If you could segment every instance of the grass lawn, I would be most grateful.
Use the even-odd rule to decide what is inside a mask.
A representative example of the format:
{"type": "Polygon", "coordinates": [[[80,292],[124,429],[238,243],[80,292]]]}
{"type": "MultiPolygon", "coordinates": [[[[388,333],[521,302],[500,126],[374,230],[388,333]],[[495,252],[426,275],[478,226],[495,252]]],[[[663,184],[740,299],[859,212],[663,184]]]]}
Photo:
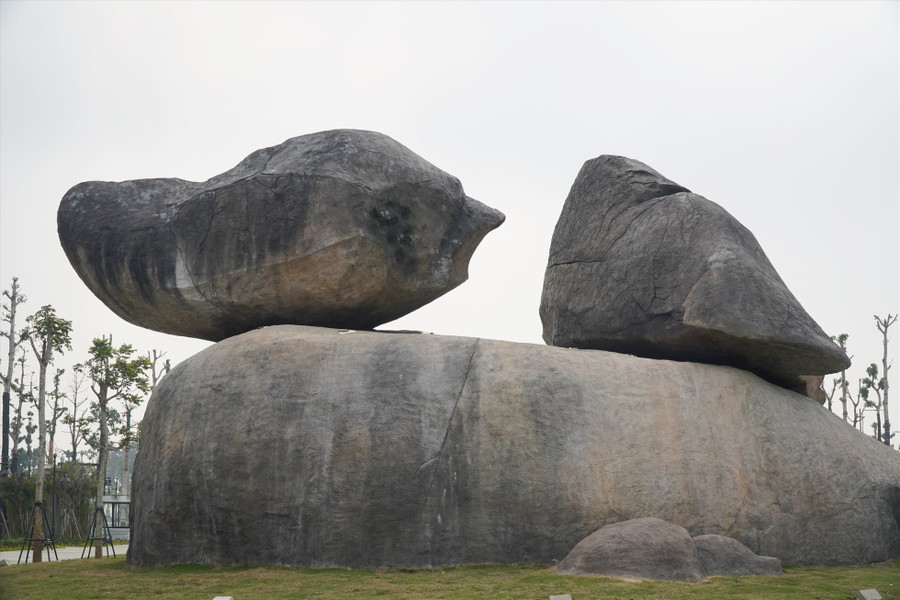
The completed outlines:
{"type": "Polygon", "coordinates": [[[130,569],[120,557],[113,559],[71,560],[51,563],[20,565],[0,568],[0,600],[196,599],[211,600],[216,596],[233,596],[235,600],[324,599],[357,599],[382,597],[393,599],[546,599],[553,594],[571,594],[573,599],[694,600],[730,598],[775,600],[780,599],[853,599],[859,589],[876,589],[885,600],[900,600],[900,561],[860,567],[788,567],[781,577],[712,578],[697,584],[650,582],[629,582],[604,578],[558,575],[545,565],[484,565],[422,569],[389,569],[367,570],[289,568],[285,567],[219,567],[192,565],[130,569]]]}

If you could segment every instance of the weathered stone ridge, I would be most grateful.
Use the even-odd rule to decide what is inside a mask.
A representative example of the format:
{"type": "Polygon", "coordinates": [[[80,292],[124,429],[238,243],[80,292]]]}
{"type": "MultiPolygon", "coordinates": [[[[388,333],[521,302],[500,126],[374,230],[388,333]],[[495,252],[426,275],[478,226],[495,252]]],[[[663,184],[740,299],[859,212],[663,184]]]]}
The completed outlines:
{"type": "Polygon", "coordinates": [[[825,334],[786,287],[751,232],[718,205],[669,180],[645,164],[624,157],[604,156],[585,162],[568,195],[552,239],[540,310],[546,343],[557,346],[602,349],[650,357],[736,366],[753,372],[770,381],[799,391],[806,388],[800,376],[833,373],[851,364],[843,351],[825,334]]]}
{"type": "Polygon", "coordinates": [[[178,365],[159,385],[148,404],[133,484],[133,527],[128,561],[134,566],[177,563],[337,566],[412,566],[489,562],[549,562],[562,559],[579,541],[606,524],[651,515],[686,528],[692,535],[717,534],[735,538],[754,552],[794,564],[864,563],[900,556],[900,454],[849,427],[813,401],[735,368],[639,358],[615,353],[454,337],[366,332],[347,333],[321,328],[277,325],[224,340],[178,365]]]}
{"type": "Polygon", "coordinates": [[[132,323],[163,332],[217,341],[261,326],[285,323],[368,329],[405,315],[466,281],[469,260],[481,239],[504,221],[503,214],[466,196],[459,181],[388,137],[371,131],[337,130],[291,138],[280,145],[256,151],[231,170],[202,183],[173,179],[149,179],[121,182],[87,182],[76,185],[63,198],[57,215],[61,243],[72,265],[89,288],[118,315],[132,323]]]}

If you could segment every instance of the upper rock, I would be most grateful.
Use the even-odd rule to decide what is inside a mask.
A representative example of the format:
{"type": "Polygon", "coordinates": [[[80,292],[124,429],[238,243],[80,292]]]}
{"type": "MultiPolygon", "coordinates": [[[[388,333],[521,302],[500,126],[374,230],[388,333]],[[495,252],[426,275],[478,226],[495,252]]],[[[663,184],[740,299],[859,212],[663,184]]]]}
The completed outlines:
{"type": "Polygon", "coordinates": [[[120,182],[87,182],[76,185],[64,195],[57,215],[61,244],[78,275],[105,304],[129,322],[159,331],[217,341],[264,325],[289,323],[365,329],[396,319],[435,299],[466,280],[469,259],[482,238],[505,220],[503,214],[466,196],[459,181],[385,135],[367,131],[335,130],[291,138],[280,145],[255,151],[234,168],[203,183],[172,179],[149,179],[120,182]]]}
{"type": "Polygon", "coordinates": [[[552,239],[540,310],[544,340],[550,345],[611,350],[648,357],[730,365],[749,370],[774,383],[797,390],[806,389],[798,377],[836,372],[851,364],[847,356],[812,319],[784,284],[751,232],[718,205],[669,180],[645,164],[624,157],[604,156],[585,162],[568,195],[552,239]]]}

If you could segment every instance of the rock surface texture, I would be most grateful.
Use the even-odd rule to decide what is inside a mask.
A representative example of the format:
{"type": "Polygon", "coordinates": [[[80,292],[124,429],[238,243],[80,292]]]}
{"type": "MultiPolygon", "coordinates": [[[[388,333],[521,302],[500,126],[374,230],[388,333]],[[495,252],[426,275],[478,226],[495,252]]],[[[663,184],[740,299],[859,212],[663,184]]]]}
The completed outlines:
{"type": "Polygon", "coordinates": [[[736,538],[754,552],[794,564],[866,563],[900,556],[900,454],[853,429],[813,401],[735,368],[640,358],[614,353],[456,337],[368,332],[345,333],[325,328],[275,325],[227,339],[186,360],[161,380],[147,407],[133,484],[130,563],[293,564],[315,566],[429,565],[488,562],[549,562],[562,559],[578,542],[604,525],[651,515],[686,528],[692,535],[715,534],[736,538]]]}
{"type": "Polygon", "coordinates": [[[699,559],[697,550],[687,530],[682,527],[651,517],[629,520],[605,526],[579,542],[557,566],[557,572],[564,574],[587,574],[638,580],[647,579],[692,582],[702,581],[706,576],[699,559]]]}
{"type": "Polygon", "coordinates": [[[79,183],[65,194],[58,212],[58,234],[70,262],[88,287],[116,313],[131,323],[159,331],[217,341],[264,325],[289,323],[367,329],[400,317],[435,299],[466,280],[469,259],[482,238],[504,220],[503,214],[466,196],[459,181],[381,133],[341,129],[293,138],[279,145],[254,152],[234,168],[203,183],[172,179],[79,183]]]}
{"type": "Polygon", "coordinates": [[[751,233],[721,207],[669,180],[641,162],[617,156],[602,156],[585,162],[567,198],[553,236],[540,309],[546,343],[557,346],[602,349],[648,357],[737,366],[775,383],[801,392],[805,387],[799,376],[832,373],[851,364],[845,353],[822,331],[787,288],[751,233]]]}
{"type": "Polygon", "coordinates": [[[735,577],[749,575],[777,575],[782,574],[781,562],[777,558],[757,555],[738,541],[729,537],[718,535],[701,535],[693,538],[701,565],[707,576],[724,576],[735,577]]]}
{"type": "Polygon", "coordinates": [[[737,540],[722,535],[703,535],[692,538],[686,529],[654,517],[646,517],[619,522],[605,526],[579,542],[557,567],[557,573],[569,574],[594,575],[639,580],[645,579],[696,582],[712,576],[777,575],[783,573],[778,558],[758,556],[737,540]]]}

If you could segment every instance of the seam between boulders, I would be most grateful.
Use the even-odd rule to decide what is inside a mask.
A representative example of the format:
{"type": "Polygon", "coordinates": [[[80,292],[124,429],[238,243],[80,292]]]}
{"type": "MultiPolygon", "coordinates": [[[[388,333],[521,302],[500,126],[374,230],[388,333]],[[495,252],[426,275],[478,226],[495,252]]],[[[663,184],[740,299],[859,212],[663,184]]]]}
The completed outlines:
{"type": "Polygon", "coordinates": [[[435,455],[421,464],[418,469],[430,462],[434,462],[435,464],[426,494],[424,497],[423,504],[427,501],[431,494],[437,474],[438,466],[437,461],[440,457],[447,441],[458,406],[464,392],[467,383],[479,342],[479,338],[475,338],[471,353],[469,357],[464,377],[452,410],[448,418],[446,430],[440,447],[435,455]]]}

